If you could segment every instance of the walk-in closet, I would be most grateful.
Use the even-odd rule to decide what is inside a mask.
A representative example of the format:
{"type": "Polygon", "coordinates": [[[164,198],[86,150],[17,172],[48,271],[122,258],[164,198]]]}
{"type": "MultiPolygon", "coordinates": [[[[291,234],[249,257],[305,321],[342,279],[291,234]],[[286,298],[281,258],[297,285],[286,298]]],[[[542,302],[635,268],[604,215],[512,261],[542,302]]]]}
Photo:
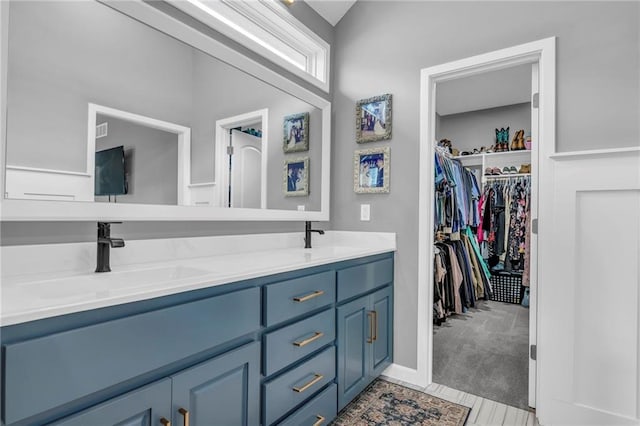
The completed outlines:
{"type": "Polygon", "coordinates": [[[433,339],[432,382],[522,409],[535,405],[535,383],[530,383],[531,353],[530,337],[536,330],[530,319],[531,285],[535,286],[535,252],[533,213],[537,207],[536,143],[537,139],[537,64],[523,64],[491,72],[439,82],[436,87],[436,112],[434,149],[435,183],[433,202],[433,339]]]}

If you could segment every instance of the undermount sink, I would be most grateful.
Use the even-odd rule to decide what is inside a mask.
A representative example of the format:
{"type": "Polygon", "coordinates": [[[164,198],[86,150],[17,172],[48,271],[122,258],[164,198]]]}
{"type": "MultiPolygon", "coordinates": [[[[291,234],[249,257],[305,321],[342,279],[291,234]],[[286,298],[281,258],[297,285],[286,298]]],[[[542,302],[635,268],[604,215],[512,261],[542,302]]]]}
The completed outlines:
{"type": "Polygon", "coordinates": [[[35,297],[48,299],[63,298],[72,298],[76,296],[85,296],[91,293],[100,293],[127,288],[147,287],[154,284],[190,278],[210,274],[210,270],[184,266],[169,266],[164,267],[127,271],[110,272],[40,281],[27,284],[22,287],[35,297]]]}

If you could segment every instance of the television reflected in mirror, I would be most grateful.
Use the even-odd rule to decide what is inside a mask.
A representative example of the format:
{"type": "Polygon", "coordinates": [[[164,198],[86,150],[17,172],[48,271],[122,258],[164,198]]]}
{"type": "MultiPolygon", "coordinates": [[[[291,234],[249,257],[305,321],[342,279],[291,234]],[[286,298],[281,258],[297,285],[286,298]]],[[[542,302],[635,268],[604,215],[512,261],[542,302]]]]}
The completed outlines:
{"type": "Polygon", "coordinates": [[[95,155],[95,186],[94,195],[97,197],[103,196],[114,197],[114,202],[116,202],[116,196],[127,194],[127,188],[125,168],[125,159],[124,146],[118,146],[113,148],[97,151],[95,155]]]}

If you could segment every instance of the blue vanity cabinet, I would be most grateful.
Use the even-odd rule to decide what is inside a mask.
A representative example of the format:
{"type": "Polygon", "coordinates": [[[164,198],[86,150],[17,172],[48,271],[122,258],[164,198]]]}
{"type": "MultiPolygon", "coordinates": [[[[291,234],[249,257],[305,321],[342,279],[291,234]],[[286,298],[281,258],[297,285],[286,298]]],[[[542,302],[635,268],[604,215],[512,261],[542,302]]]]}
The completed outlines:
{"type": "Polygon", "coordinates": [[[337,364],[338,410],[343,408],[362,391],[391,364],[393,351],[393,290],[391,285],[393,278],[393,263],[387,259],[338,271],[338,295],[344,295],[343,299],[348,300],[337,305],[337,364]]]}
{"type": "MultiPolygon", "coordinates": [[[[122,403],[137,401],[140,396],[136,391],[150,383],[170,377],[176,380],[182,376],[176,374],[194,366],[210,366],[202,369],[201,383],[215,386],[217,378],[243,368],[243,384],[254,388],[246,395],[252,397],[251,409],[246,408],[247,421],[257,418],[259,411],[259,391],[260,345],[257,341],[251,348],[252,358],[245,352],[238,352],[231,361],[225,354],[255,340],[260,329],[261,305],[261,289],[257,287],[238,289],[228,287],[216,289],[216,295],[176,295],[166,298],[107,308],[96,313],[88,312],[23,324],[3,330],[2,339],[3,392],[2,419],[5,425],[21,425],[43,424],[93,408],[102,403],[127,395],[122,403]],[[122,316],[121,310],[136,312],[122,316]],[[155,304],[161,305],[159,309],[149,309],[155,304]]],[[[115,418],[103,417],[98,425],[119,424],[119,411],[115,408],[115,418]]],[[[140,403],[139,414],[151,407],[145,400],[140,403]]]]}
{"type": "Polygon", "coordinates": [[[190,424],[211,426],[218,425],[224,426],[231,425],[246,426],[257,425],[259,421],[259,374],[260,343],[252,343],[184,370],[168,378],[125,394],[52,424],[54,426],[161,426],[190,424]]]}
{"type": "Polygon", "coordinates": [[[336,399],[327,401],[331,394],[325,391],[335,384],[335,302],[336,298],[335,285],[336,273],[331,264],[330,269],[268,284],[264,288],[264,323],[268,327],[263,336],[263,373],[265,377],[262,386],[262,426],[277,424],[283,421],[287,424],[301,424],[296,422],[304,418],[304,424],[318,424],[318,416],[327,424],[336,416],[336,399]],[[307,418],[316,418],[312,423],[307,422],[307,418]]]}
{"type": "Polygon", "coordinates": [[[171,403],[171,379],[165,379],[118,397],[74,415],[53,423],[49,426],[86,426],[91,425],[96,426],[100,425],[109,426],[161,426],[167,423],[171,417],[170,407],[171,403]]]}
{"type": "Polygon", "coordinates": [[[328,425],[345,405],[359,393],[392,362],[393,330],[393,253],[385,253],[140,301],[2,327],[0,365],[3,376],[1,383],[1,426],[51,425],[64,426],[200,426],[328,425]]]}
{"type": "Polygon", "coordinates": [[[260,402],[260,344],[256,342],[242,347],[183,371],[171,377],[173,386],[172,401],[173,425],[186,425],[227,426],[231,425],[248,426],[259,424],[260,402]]]}

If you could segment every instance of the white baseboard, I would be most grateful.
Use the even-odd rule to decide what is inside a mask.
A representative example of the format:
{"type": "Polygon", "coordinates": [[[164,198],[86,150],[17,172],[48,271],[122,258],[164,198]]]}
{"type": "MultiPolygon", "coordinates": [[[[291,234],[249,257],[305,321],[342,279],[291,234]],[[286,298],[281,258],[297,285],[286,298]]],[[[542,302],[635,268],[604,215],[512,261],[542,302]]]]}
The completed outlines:
{"type": "Polygon", "coordinates": [[[393,379],[401,381],[420,387],[426,387],[428,383],[422,383],[425,381],[421,379],[417,369],[413,369],[394,363],[389,366],[388,368],[383,371],[382,375],[393,379]]]}

